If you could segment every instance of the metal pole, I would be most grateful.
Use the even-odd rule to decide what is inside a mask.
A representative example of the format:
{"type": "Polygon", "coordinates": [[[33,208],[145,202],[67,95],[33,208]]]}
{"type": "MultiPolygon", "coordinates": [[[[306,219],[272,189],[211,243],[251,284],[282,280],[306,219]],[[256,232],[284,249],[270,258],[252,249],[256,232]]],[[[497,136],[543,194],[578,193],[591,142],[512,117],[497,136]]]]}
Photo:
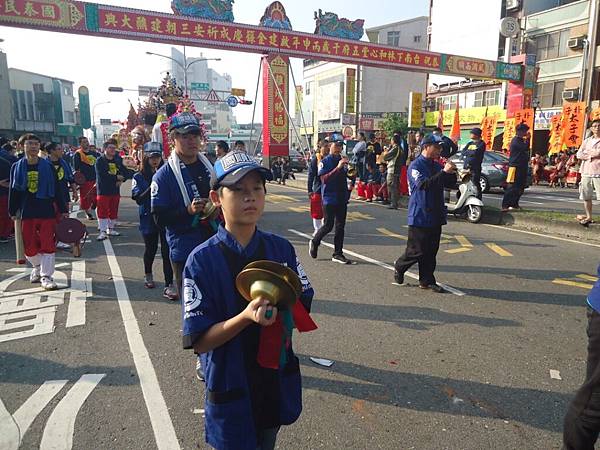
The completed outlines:
{"type": "Polygon", "coordinates": [[[184,44],[183,49],[183,61],[184,81],[184,93],[187,97],[188,93],[187,70],[188,69],[187,62],[186,51],[186,47],[184,44]]]}
{"type": "Polygon", "coordinates": [[[359,129],[360,123],[360,116],[361,94],[361,72],[362,70],[361,65],[357,65],[357,70],[356,83],[357,83],[356,90],[356,100],[355,115],[356,113],[355,122],[355,126],[356,130],[355,131],[356,136],[358,136],[359,129]]]}
{"type": "MultiPolygon", "coordinates": [[[[586,41],[587,64],[582,66],[582,71],[586,70],[584,85],[581,86],[581,100],[586,102],[587,107],[591,108],[592,94],[592,89],[595,70],[594,71],[597,48],[597,25],[600,18],[600,0],[592,0],[590,3],[590,9],[588,31],[586,41]]],[[[584,130],[587,130],[588,118],[588,114],[585,115],[584,130]]]]}
{"type": "MultiPolygon", "coordinates": [[[[259,64],[259,71],[258,73],[256,89],[254,101],[253,108],[252,118],[250,134],[250,147],[252,147],[254,130],[254,125],[257,99],[262,71],[262,59],[261,57],[259,64]]],[[[256,155],[256,151],[257,147],[255,147],[254,150],[253,156],[256,155]]]]}

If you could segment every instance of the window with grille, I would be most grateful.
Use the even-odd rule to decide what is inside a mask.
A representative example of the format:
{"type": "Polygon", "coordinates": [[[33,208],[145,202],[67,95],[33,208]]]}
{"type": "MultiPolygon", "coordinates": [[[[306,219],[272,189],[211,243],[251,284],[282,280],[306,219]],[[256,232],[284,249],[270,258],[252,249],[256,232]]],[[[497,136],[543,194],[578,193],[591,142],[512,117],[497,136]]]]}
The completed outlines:
{"type": "Polygon", "coordinates": [[[536,50],[537,62],[541,61],[568,56],[568,41],[570,34],[569,30],[563,30],[539,36],[535,41],[536,43],[536,50]]]}
{"type": "Polygon", "coordinates": [[[387,45],[394,46],[399,46],[400,40],[400,31],[391,31],[387,33],[387,45]]]}

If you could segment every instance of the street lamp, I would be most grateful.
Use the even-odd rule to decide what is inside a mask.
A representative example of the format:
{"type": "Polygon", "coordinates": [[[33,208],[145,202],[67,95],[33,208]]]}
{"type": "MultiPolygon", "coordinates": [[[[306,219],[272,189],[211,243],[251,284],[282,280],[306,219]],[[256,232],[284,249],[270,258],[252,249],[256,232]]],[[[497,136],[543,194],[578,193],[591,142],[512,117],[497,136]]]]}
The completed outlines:
{"type": "Polygon", "coordinates": [[[533,153],[533,144],[535,128],[536,118],[536,112],[540,105],[540,101],[539,98],[535,97],[531,100],[531,104],[533,111],[533,115],[534,115],[533,119],[532,126],[530,141],[530,157],[533,153]]]}
{"type": "Polygon", "coordinates": [[[102,105],[111,103],[111,101],[104,101],[106,102],[101,102],[94,105],[92,109],[92,117],[93,125],[92,129],[94,138],[94,145],[98,146],[97,145],[97,131],[95,117],[95,111],[96,107],[102,105]]]}
{"type": "Polygon", "coordinates": [[[187,58],[185,52],[185,45],[184,47],[184,55],[183,53],[184,60],[183,64],[174,58],[169,56],[155,53],[147,51],[145,53],[152,56],[157,56],[168,59],[175,63],[183,70],[184,78],[183,83],[184,81],[184,92],[187,96],[188,92],[187,73],[190,67],[194,64],[201,61],[221,61],[221,58],[198,58],[194,60],[187,64],[187,58]]]}

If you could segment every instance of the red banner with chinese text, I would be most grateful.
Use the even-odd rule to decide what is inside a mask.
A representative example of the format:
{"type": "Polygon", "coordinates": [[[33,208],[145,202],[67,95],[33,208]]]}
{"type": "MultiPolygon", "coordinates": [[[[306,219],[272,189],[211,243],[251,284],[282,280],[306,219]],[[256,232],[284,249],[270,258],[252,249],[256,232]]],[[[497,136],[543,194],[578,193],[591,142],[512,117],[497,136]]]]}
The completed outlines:
{"type": "Polygon", "coordinates": [[[492,150],[494,138],[496,133],[497,125],[497,116],[486,116],[482,121],[481,125],[482,133],[482,140],[485,142],[487,150],[492,150]]]}
{"type": "Polygon", "coordinates": [[[289,102],[289,59],[284,56],[274,54],[263,57],[263,97],[266,101],[263,101],[263,154],[270,161],[271,157],[284,156],[289,156],[289,122],[287,113],[289,102]]]}
{"type": "Polygon", "coordinates": [[[586,103],[584,102],[568,102],[563,105],[563,110],[562,115],[563,119],[562,126],[563,127],[562,142],[566,147],[579,147],[583,140],[586,103]]]}

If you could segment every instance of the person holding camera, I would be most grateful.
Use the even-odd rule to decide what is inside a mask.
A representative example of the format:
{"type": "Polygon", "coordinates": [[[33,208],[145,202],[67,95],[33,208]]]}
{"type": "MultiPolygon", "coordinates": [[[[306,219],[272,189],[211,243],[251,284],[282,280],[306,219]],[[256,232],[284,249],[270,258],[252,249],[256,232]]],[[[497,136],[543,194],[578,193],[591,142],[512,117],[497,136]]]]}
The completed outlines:
{"type": "Polygon", "coordinates": [[[408,239],[405,253],[395,263],[394,279],[399,284],[404,284],[404,273],[417,262],[419,266],[419,288],[424,289],[429,289],[437,293],[446,293],[445,289],[437,284],[434,274],[436,266],[436,258],[439,248],[442,226],[446,224],[447,209],[444,200],[444,188],[450,188],[456,184],[456,166],[450,160],[443,166],[437,162],[443,147],[442,139],[438,136],[428,135],[423,139],[421,155],[410,164],[408,171],[409,188],[411,193],[408,210],[408,239]]]}

